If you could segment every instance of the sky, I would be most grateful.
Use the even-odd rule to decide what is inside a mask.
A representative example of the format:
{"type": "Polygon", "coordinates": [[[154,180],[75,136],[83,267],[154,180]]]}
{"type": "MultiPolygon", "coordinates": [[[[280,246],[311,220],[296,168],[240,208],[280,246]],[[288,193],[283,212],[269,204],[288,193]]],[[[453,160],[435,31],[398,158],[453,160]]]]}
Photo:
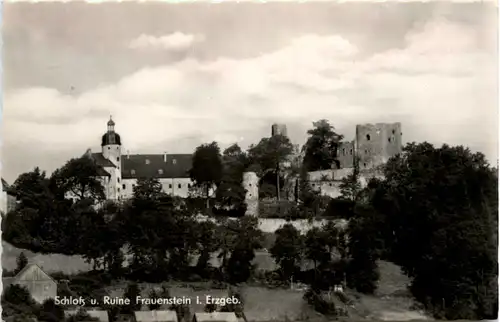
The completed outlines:
{"type": "Polygon", "coordinates": [[[38,166],[49,173],[71,158],[80,156],[89,148],[97,152],[111,114],[116,124],[116,131],[121,135],[124,153],[192,153],[199,144],[218,141],[222,149],[236,142],[244,148],[270,135],[272,122],[285,123],[293,143],[303,144],[314,121],[325,118],[350,141],[354,138],[356,124],[383,122],[402,122],[403,142],[429,142],[435,144],[465,145],[486,155],[492,163],[496,163],[498,151],[497,10],[491,3],[279,3],[170,4],[166,3],[3,3],[3,135],[2,175],[10,184],[21,174],[38,166]]]}

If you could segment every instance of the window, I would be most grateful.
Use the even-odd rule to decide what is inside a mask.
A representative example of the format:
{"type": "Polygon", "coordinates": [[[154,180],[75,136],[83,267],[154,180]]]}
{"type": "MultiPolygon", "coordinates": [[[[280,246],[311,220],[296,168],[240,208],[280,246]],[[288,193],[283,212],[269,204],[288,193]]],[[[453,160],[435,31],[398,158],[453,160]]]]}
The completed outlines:
{"type": "Polygon", "coordinates": [[[394,135],[395,134],[395,130],[392,130],[392,134],[394,135]]]}
{"type": "Polygon", "coordinates": [[[133,168],[131,171],[131,175],[135,175],[135,171],[133,168]]]}
{"type": "Polygon", "coordinates": [[[350,149],[350,155],[354,154],[353,153],[353,149],[350,149]]]}
{"type": "Polygon", "coordinates": [[[365,154],[368,154],[368,150],[365,150],[365,154]]]}
{"type": "Polygon", "coordinates": [[[363,164],[366,169],[366,163],[363,164]]]}
{"type": "Polygon", "coordinates": [[[181,188],[181,184],[178,184],[178,188],[180,189],[181,188]]]}
{"type": "Polygon", "coordinates": [[[110,147],[108,145],[108,150],[110,150],[110,147]]]}
{"type": "Polygon", "coordinates": [[[188,188],[191,188],[191,184],[188,184],[188,188]]]}
{"type": "Polygon", "coordinates": [[[125,191],[126,188],[126,185],[124,184],[123,183],[122,187],[125,191]]]}
{"type": "Polygon", "coordinates": [[[145,164],[150,164],[150,160],[148,159],[146,159],[145,162],[145,164]]]}
{"type": "Polygon", "coordinates": [[[368,134],[367,133],[366,138],[369,142],[370,138],[370,135],[368,134]]]}
{"type": "Polygon", "coordinates": [[[117,162],[121,161],[120,160],[119,156],[118,158],[117,156],[117,162]]]}
{"type": "Polygon", "coordinates": [[[388,142],[390,143],[391,142],[391,138],[388,138],[388,142]]]}
{"type": "Polygon", "coordinates": [[[118,176],[117,181],[119,184],[120,182],[120,178],[118,176]]]}
{"type": "Polygon", "coordinates": [[[120,188],[118,188],[117,191],[120,192],[120,188]]]}
{"type": "Polygon", "coordinates": [[[346,155],[346,150],[347,149],[343,148],[343,155],[346,155]]]}
{"type": "Polygon", "coordinates": [[[169,189],[172,189],[172,184],[169,184],[169,189]]]}
{"type": "Polygon", "coordinates": [[[249,186],[251,187],[252,185],[250,182],[249,186]]]}
{"type": "Polygon", "coordinates": [[[163,170],[161,169],[159,169],[158,172],[161,176],[163,174],[163,170]]]}
{"type": "Polygon", "coordinates": [[[176,159],[173,159],[172,162],[174,164],[176,164],[176,159]]]}

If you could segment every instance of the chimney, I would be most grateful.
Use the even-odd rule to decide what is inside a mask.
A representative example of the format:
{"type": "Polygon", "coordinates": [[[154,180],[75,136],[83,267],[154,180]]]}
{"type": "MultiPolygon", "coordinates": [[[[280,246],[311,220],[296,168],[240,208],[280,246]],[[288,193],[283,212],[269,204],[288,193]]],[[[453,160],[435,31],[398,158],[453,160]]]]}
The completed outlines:
{"type": "Polygon", "coordinates": [[[129,150],[127,150],[127,159],[129,159],[130,153],[129,155],[129,150]]]}
{"type": "Polygon", "coordinates": [[[166,164],[167,160],[167,152],[164,152],[164,161],[166,164]]]}

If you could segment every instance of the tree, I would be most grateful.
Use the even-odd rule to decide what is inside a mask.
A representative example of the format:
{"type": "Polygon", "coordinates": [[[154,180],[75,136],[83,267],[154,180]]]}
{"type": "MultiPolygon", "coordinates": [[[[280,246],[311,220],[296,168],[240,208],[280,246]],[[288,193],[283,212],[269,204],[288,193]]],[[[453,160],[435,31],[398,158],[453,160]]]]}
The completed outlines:
{"type": "Polygon", "coordinates": [[[40,321],[51,322],[55,322],[64,321],[64,309],[60,306],[55,304],[55,301],[52,299],[47,299],[47,300],[43,302],[42,306],[38,315],[38,320],[40,321]]]}
{"type": "Polygon", "coordinates": [[[17,305],[23,305],[34,306],[34,301],[31,296],[29,292],[25,287],[14,284],[12,284],[7,287],[5,291],[2,295],[2,302],[6,302],[17,305]]]}
{"type": "Polygon", "coordinates": [[[124,312],[131,314],[135,311],[136,311],[140,310],[141,306],[141,304],[137,302],[137,296],[139,296],[141,291],[139,287],[136,283],[129,283],[127,287],[124,294],[124,297],[129,299],[130,300],[130,304],[124,307],[124,312]]]}
{"type": "Polygon", "coordinates": [[[452,147],[447,145],[437,148],[425,142],[420,144],[410,143],[403,149],[403,153],[389,160],[384,170],[385,180],[380,183],[372,197],[371,203],[385,218],[384,235],[386,240],[392,240],[392,257],[412,279],[411,290],[414,296],[439,315],[448,319],[495,319],[498,306],[498,297],[496,281],[498,276],[496,233],[492,227],[498,222],[498,176],[485,159],[482,153],[474,153],[462,146],[452,147]]]}
{"type": "Polygon", "coordinates": [[[58,193],[65,195],[69,194],[77,199],[78,201],[89,200],[94,204],[99,203],[105,200],[105,195],[104,188],[99,178],[101,177],[101,172],[99,166],[89,157],[87,155],[69,160],[62,168],[56,170],[52,175],[51,180],[57,187],[58,193]]]}
{"type": "MultiPolygon", "coordinates": [[[[159,298],[159,295],[154,288],[152,288],[149,294],[149,298],[151,299],[155,299],[159,298]]],[[[152,303],[148,305],[149,310],[158,310],[161,306],[161,305],[156,303],[152,303]]]]}
{"type": "Polygon", "coordinates": [[[303,251],[303,239],[298,230],[292,224],[286,224],[275,232],[276,238],[275,242],[270,251],[271,255],[279,266],[281,271],[282,278],[287,281],[294,276],[294,274],[300,267],[303,251]]]}
{"type": "Polygon", "coordinates": [[[24,253],[25,252],[21,252],[17,259],[16,258],[17,266],[17,267],[15,271],[16,274],[20,272],[28,263],[28,260],[24,253]]]}
{"type": "Polygon", "coordinates": [[[306,168],[304,167],[300,170],[299,185],[298,190],[299,204],[299,208],[301,212],[305,213],[307,218],[313,218],[318,212],[319,199],[321,197],[319,192],[312,189],[309,180],[309,176],[306,168]]]}
{"type": "Polygon", "coordinates": [[[261,170],[258,175],[262,178],[266,173],[274,173],[276,185],[277,199],[280,200],[280,171],[283,165],[283,163],[287,161],[293,151],[293,146],[287,136],[280,135],[276,135],[269,138],[263,138],[256,146],[251,146],[248,153],[249,155],[250,162],[259,165],[261,170]]]}
{"type": "Polygon", "coordinates": [[[355,208],[355,216],[349,221],[348,232],[349,237],[348,248],[349,260],[347,268],[347,285],[351,288],[353,288],[362,293],[371,294],[375,292],[380,275],[378,269],[377,261],[379,257],[380,250],[383,249],[383,243],[379,232],[382,228],[384,223],[379,221],[380,217],[377,217],[376,211],[368,205],[357,205],[355,208]]]}
{"type": "Polygon", "coordinates": [[[342,198],[356,203],[359,199],[362,189],[360,181],[359,158],[355,156],[354,160],[354,164],[353,171],[349,175],[342,179],[340,186],[340,190],[341,192],[342,198]]]}
{"type": "Polygon", "coordinates": [[[327,247],[327,239],[325,234],[320,228],[314,227],[307,232],[305,238],[305,255],[307,259],[311,260],[314,264],[315,270],[326,265],[330,262],[331,256],[328,248],[327,247]]]}
{"type": "Polygon", "coordinates": [[[309,130],[308,131],[309,137],[303,148],[305,154],[303,163],[308,171],[326,170],[332,168],[337,159],[337,152],[339,144],[343,137],[343,136],[336,133],[334,127],[326,120],[323,119],[313,123],[314,128],[309,130]]]}
{"type": "Polygon", "coordinates": [[[221,182],[216,191],[216,198],[219,208],[231,211],[231,210],[239,216],[244,215],[246,209],[245,196],[246,192],[242,185],[243,173],[248,160],[246,155],[237,144],[233,144],[223,152],[222,160],[223,168],[221,182]]]}
{"type": "Polygon", "coordinates": [[[209,207],[209,195],[210,191],[214,186],[218,186],[222,178],[222,163],[219,145],[215,142],[208,144],[204,144],[196,148],[196,149],[193,155],[193,160],[192,167],[190,171],[190,177],[198,188],[202,188],[205,192],[207,210],[209,207]]]}
{"type": "Polygon", "coordinates": [[[262,248],[261,242],[262,238],[262,232],[258,228],[258,220],[254,217],[243,217],[236,221],[227,221],[223,228],[223,243],[221,246],[221,255],[223,258],[223,266],[225,269],[226,275],[230,283],[235,284],[245,282],[251,275],[253,267],[252,262],[255,257],[255,250],[262,248]],[[230,253],[229,259],[226,263],[225,257],[230,253]]]}
{"type": "Polygon", "coordinates": [[[195,238],[198,244],[197,248],[200,255],[198,259],[196,268],[198,272],[201,276],[206,275],[208,269],[210,264],[209,263],[211,253],[217,250],[218,246],[217,234],[216,229],[217,229],[216,225],[212,222],[208,221],[197,223],[196,236],[195,238]]]}

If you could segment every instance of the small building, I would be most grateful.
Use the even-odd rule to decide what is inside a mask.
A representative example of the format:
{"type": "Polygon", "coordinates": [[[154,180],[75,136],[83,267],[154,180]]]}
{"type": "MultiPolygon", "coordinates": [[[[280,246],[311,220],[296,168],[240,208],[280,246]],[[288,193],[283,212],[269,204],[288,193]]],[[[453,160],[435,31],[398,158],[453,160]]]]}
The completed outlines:
{"type": "Polygon", "coordinates": [[[86,309],[80,308],[82,309],[74,310],[65,310],[64,313],[65,317],[67,318],[71,316],[74,316],[81,312],[81,313],[85,313],[89,315],[90,317],[98,319],[101,322],[109,322],[109,317],[108,312],[104,310],[90,309],[86,309]]]}
{"type": "Polygon", "coordinates": [[[171,310],[154,310],[150,311],[138,311],[134,312],[136,322],[178,322],[177,314],[175,311],[171,310]]]}
{"type": "Polygon", "coordinates": [[[57,282],[44,272],[41,267],[36,264],[30,263],[23,268],[18,274],[13,277],[5,278],[2,279],[4,289],[13,284],[25,287],[29,292],[31,296],[36,302],[41,303],[48,299],[55,299],[57,292],[57,282]]]}
{"type": "Polygon", "coordinates": [[[193,318],[193,322],[238,322],[238,318],[234,312],[213,312],[211,313],[195,313],[193,318]]]}
{"type": "Polygon", "coordinates": [[[16,205],[16,198],[15,194],[13,190],[7,182],[2,178],[1,177],[1,182],[0,189],[1,187],[0,202],[0,211],[4,214],[6,214],[15,209],[16,205]]]}

